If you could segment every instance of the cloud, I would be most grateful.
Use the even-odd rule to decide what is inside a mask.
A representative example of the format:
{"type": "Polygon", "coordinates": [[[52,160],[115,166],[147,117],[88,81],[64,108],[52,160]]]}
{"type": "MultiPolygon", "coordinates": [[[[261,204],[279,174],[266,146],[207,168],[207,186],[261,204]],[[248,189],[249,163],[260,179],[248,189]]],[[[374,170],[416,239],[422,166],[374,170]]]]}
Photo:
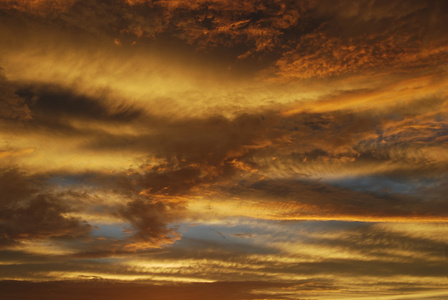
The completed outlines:
{"type": "Polygon", "coordinates": [[[139,118],[143,111],[123,103],[116,103],[106,106],[104,99],[80,95],[73,91],[56,86],[33,86],[31,87],[23,87],[15,91],[17,95],[25,99],[33,114],[33,119],[40,118],[47,118],[52,115],[58,116],[64,119],[73,118],[84,120],[91,120],[110,122],[129,122],[139,118]]]}
{"type": "MultiPolygon", "coordinates": [[[[428,168],[428,163],[439,164],[445,162],[440,155],[437,161],[433,159],[444,142],[445,128],[443,122],[437,121],[437,116],[429,117],[443,105],[443,100],[436,101],[437,105],[419,114],[408,105],[406,114],[399,106],[386,112],[374,112],[339,111],[316,113],[300,113],[284,116],[268,111],[260,113],[244,114],[231,118],[220,116],[176,119],[152,116],[131,107],[106,108],[99,99],[80,96],[68,92],[52,94],[51,90],[29,100],[35,118],[31,123],[49,119],[57,109],[56,117],[65,116],[61,121],[76,120],[91,122],[94,129],[96,123],[117,124],[132,122],[136,128],[151,128],[152,133],[134,134],[113,134],[92,130],[88,136],[82,131],[85,143],[78,144],[78,151],[110,152],[119,154],[125,151],[129,153],[144,153],[141,165],[131,169],[125,186],[133,192],[149,197],[149,202],[162,196],[165,201],[176,203],[176,197],[214,190],[216,185],[225,192],[227,182],[253,176],[273,178],[272,183],[278,178],[286,182],[284,188],[298,184],[303,187],[303,192],[316,189],[319,184],[315,185],[289,179],[295,175],[302,179],[332,176],[335,172],[341,174],[379,172],[385,176],[403,176],[411,170],[419,172],[428,168]],[[421,118],[418,131],[406,129],[403,125],[410,121],[409,127],[415,126],[417,118],[421,118]],[[388,116],[401,112],[402,118],[397,120],[388,116]],[[438,138],[440,142],[422,145],[422,141],[431,141],[438,138]],[[369,169],[372,164],[385,166],[378,169],[369,169]],[[56,97],[61,102],[57,105],[50,105],[56,97]],[[76,103],[82,107],[73,108],[76,103]],[[80,110],[87,112],[80,116],[80,110]]],[[[366,204],[375,206],[385,200],[384,207],[391,209],[393,201],[403,201],[393,196],[390,201],[377,196],[355,194],[347,196],[350,191],[327,186],[337,194],[342,193],[341,198],[365,197],[366,204]]],[[[368,210],[357,213],[335,211],[336,215],[356,217],[369,216],[368,210]]],[[[395,214],[399,217],[410,216],[410,212],[402,211],[395,214]]],[[[328,203],[322,203],[322,212],[331,210],[328,203]]],[[[129,205],[145,206],[140,200],[129,205]]],[[[133,224],[139,227],[143,220],[133,224]]],[[[420,99],[414,105],[421,105],[420,99]]],[[[396,216],[390,211],[389,217],[396,216]]],[[[130,211],[138,212],[130,207],[130,211]]],[[[409,199],[410,203],[417,200],[409,199]]]]}
{"type": "Polygon", "coordinates": [[[22,98],[15,94],[15,86],[8,81],[0,71],[0,89],[3,91],[0,95],[0,117],[1,119],[21,121],[29,120],[31,118],[30,114],[30,110],[26,103],[22,98]]]}
{"type": "Polygon", "coordinates": [[[2,234],[1,245],[6,246],[14,245],[26,240],[41,239],[64,238],[73,239],[85,236],[91,231],[91,226],[84,222],[78,219],[64,216],[65,213],[69,212],[70,208],[63,204],[57,196],[47,192],[42,189],[42,179],[27,175],[22,171],[15,168],[2,168],[0,174],[1,182],[0,189],[3,196],[0,204],[1,220],[2,220],[1,227],[2,234]]]}
{"type": "Polygon", "coordinates": [[[0,63],[4,74],[0,79],[0,252],[0,279],[54,281],[43,284],[8,282],[2,287],[10,296],[19,296],[23,286],[45,297],[60,298],[59,291],[78,296],[100,286],[118,298],[133,291],[136,298],[145,296],[204,299],[213,294],[224,299],[271,299],[377,297],[380,293],[413,297],[410,288],[429,293],[444,286],[446,254],[448,137],[447,72],[446,4],[442,1],[293,1],[236,1],[220,0],[178,1],[117,0],[109,1],[2,1],[0,5],[0,63]],[[123,286],[116,281],[136,281],[123,286]]]}
{"type": "MultiPolygon", "coordinates": [[[[275,197],[276,190],[285,192],[290,202],[285,206],[277,201],[261,205],[260,212],[271,206],[276,213],[273,218],[288,219],[320,218],[329,219],[369,219],[374,220],[415,217],[424,220],[434,220],[444,217],[445,205],[441,199],[434,200],[434,210],[424,209],[423,200],[378,190],[358,191],[333,186],[331,182],[319,183],[307,180],[320,178],[329,179],[337,173],[339,177],[379,173],[386,177],[400,176],[409,182],[409,172],[420,172],[431,169],[436,174],[433,166],[446,163],[443,157],[437,154],[443,153],[445,126],[434,113],[443,107],[444,99],[429,100],[435,105],[418,111],[407,105],[407,110],[402,110],[400,105],[392,106],[393,110],[359,112],[355,110],[344,110],[313,113],[303,112],[285,115],[270,111],[241,114],[232,118],[219,115],[212,116],[179,118],[156,116],[130,105],[106,106],[103,99],[80,95],[65,89],[44,86],[19,90],[18,94],[26,99],[33,117],[23,129],[31,132],[42,125],[41,134],[47,135],[55,130],[81,139],[72,155],[92,150],[99,157],[104,153],[115,155],[129,153],[140,157],[140,163],[131,168],[125,166],[129,175],[121,176],[120,193],[129,196],[127,206],[117,209],[119,215],[131,223],[137,231],[136,237],[149,240],[171,240],[176,235],[174,229],[168,229],[168,223],[182,218],[182,214],[171,216],[170,205],[179,209],[192,198],[202,193],[216,195],[219,199],[228,194],[235,196],[237,191],[249,199],[275,197]],[[117,127],[125,123],[129,124],[136,129],[132,134],[120,132],[117,127]],[[71,126],[74,121],[83,123],[84,127],[71,126]],[[293,194],[302,195],[302,199],[296,203],[293,194]],[[55,129],[54,124],[64,125],[71,130],[63,130],[63,126],[55,129]],[[426,145],[421,142],[439,140],[426,145]],[[418,122],[418,130],[411,130],[418,122]],[[284,209],[274,209],[277,204],[284,209]],[[399,113],[401,118],[392,117],[399,113]],[[49,122],[53,117],[56,123],[49,122]]],[[[424,100],[411,102],[417,109],[424,100]]],[[[97,184],[111,185],[100,179],[97,184]]],[[[444,174],[441,168],[437,176],[444,174]]]]}
{"type": "MultiPolygon", "coordinates": [[[[171,40],[180,45],[190,45],[201,52],[230,57],[229,61],[236,60],[244,61],[248,58],[257,58],[256,68],[276,64],[269,75],[286,79],[325,77],[361,73],[377,73],[381,67],[387,67],[389,71],[401,72],[430,69],[436,66],[432,62],[446,60],[447,41],[440,29],[446,26],[443,16],[446,6],[441,0],[428,3],[412,1],[405,5],[380,1],[361,1],[354,5],[350,2],[343,4],[326,1],[321,2],[305,1],[247,1],[240,3],[229,1],[113,1],[107,4],[96,1],[76,1],[64,2],[49,0],[45,1],[7,1],[2,5],[2,9],[11,8],[24,12],[40,14],[55,23],[62,21],[72,27],[99,35],[103,34],[110,35],[114,41],[119,36],[131,45],[132,39],[171,40]]],[[[251,63],[241,63],[248,68],[251,63]]]]}
{"type": "Polygon", "coordinates": [[[67,253],[76,257],[100,257],[158,248],[176,241],[179,237],[176,228],[169,227],[169,223],[178,221],[184,209],[184,203],[165,202],[160,198],[149,199],[145,196],[138,195],[139,190],[134,190],[134,185],[125,178],[126,184],[119,185],[115,184],[123,179],[116,175],[110,176],[99,174],[91,174],[87,176],[79,176],[73,180],[66,180],[67,186],[54,185],[61,174],[29,174],[15,167],[2,167],[0,174],[0,190],[3,196],[0,205],[0,212],[2,236],[0,247],[15,247],[33,252],[40,252],[39,247],[47,248],[46,252],[67,253]],[[122,237],[109,237],[96,231],[102,226],[102,218],[106,219],[123,232],[122,237]],[[109,184],[115,189],[107,194],[100,191],[108,188],[109,184]],[[118,199],[113,201],[104,197],[113,197],[118,199]],[[87,216],[89,223],[83,220],[87,216]]]}
{"type": "Polygon", "coordinates": [[[0,8],[5,9],[14,9],[19,11],[41,15],[45,15],[54,12],[58,13],[66,11],[69,8],[77,1],[75,0],[64,1],[56,0],[21,0],[17,1],[13,0],[5,0],[0,3],[0,8]]]}
{"type": "MultiPolygon", "coordinates": [[[[246,210],[250,217],[258,214],[259,218],[286,220],[304,220],[308,219],[374,221],[388,220],[406,221],[443,221],[448,213],[447,202],[441,197],[417,196],[384,190],[376,191],[356,191],[349,189],[339,188],[327,183],[316,181],[302,181],[290,179],[268,179],[258,181],[242,183],[232,186],[227,195],[228,198],[247,199],[248,203],[241,202],[240,205],[246,209],[241,211],[242,216],[246,210]],[[258,199],[254,203],[252,199],[258,199]]],[[[428,195],[432,195],[437,192],[433,188],[431,192],[427,191],[428,195]]],[[[379,180],[377,186],[382,187],[379,180]]]]}
{"type": "Polygon", "coordinates": [[[120,215],[130,222],[130,223],[137,232],[135,236],[138,239],[136,244],[127,245],[126,248],[130,248],[139,247],[138,242],[143,241],[148,243],[148,245],[142,243],[141,248],[161,247],[165,244],[170,244],[179,239],[179,234],[173,229],[168,227],[168,223],[176,220],[176,214],[178,214],[181,209],[180,205],[168,204],[159,201],[155,202],[136,200],[128,203],[119,213],[120,215]]]}
{"type": "Polygon", "coordinates": [[[106,99],[108,95],[98,96],[90,96],[79,94],[72,90],[63,88],[58,86],[34,85],[30,86],[23,86],[17,87],[15,93],[24,103],[29,111],[29,117],[17,131],[46,135],[51,134],[59,134],[67,137],[86,136],[97,136],[103,134],[108,134],[108,130],[114,130],[114,123],[118,127],[138,120],[144,113],[144,111],[133,106],[117,100],[109,104],[106,99]]]}
{"type": "Polygon", "coordinates": [[[404,6],[394,2],[389,3],[382,1],[360,1],[356,5],[348,4],[337,4],[324,2],[317,4],[314,17],[326,20],[317,28],[299,37],[294,48],[284,52],[282,57],[276,62],[277,74],[284,78],[302,78],[325,77],[347,75],[352,76],[357,73],[372,74],[383,71],[387,68],[387,72],[414,72],[419,69],[433,69],[437,67],[433,62],[446,60],[447,40],[436,28],[446,22],[440,13],[447,8],[440,2],[436,2],[424,4],[420,2],[411,2],[404,6]],[[341,9],[341,7],[350,7],[350,9],[341,9]]]}

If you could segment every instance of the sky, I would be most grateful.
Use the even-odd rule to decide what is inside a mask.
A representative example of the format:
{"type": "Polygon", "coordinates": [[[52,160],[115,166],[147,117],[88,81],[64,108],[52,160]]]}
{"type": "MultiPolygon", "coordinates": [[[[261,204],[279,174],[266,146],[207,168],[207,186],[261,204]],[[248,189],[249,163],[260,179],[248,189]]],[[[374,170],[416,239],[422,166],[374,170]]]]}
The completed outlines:
{"type": "Polygon", "coordinates": [[[448,300],[448,21],[448,2],[415,0],[265,0],[0,0],[0,299],[134,299],[216,299],[257,300],[266,299],[448,300]]]}

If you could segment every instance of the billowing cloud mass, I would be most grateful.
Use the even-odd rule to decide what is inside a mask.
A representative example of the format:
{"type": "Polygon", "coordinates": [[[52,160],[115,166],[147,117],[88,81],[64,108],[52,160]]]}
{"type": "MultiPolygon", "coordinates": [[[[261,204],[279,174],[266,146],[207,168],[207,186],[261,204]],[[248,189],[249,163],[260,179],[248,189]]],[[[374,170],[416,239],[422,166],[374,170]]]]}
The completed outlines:
{"type": "Polygon", "coordinates": [[[445,299],[448,295],[448,91],[448,26],[446,1],[315,0],[235,1],[222,0],[172,1],[130,0],[0,0],[0,299],[147,299],[149,294],[158,299],[402,299],[445,299]]]}

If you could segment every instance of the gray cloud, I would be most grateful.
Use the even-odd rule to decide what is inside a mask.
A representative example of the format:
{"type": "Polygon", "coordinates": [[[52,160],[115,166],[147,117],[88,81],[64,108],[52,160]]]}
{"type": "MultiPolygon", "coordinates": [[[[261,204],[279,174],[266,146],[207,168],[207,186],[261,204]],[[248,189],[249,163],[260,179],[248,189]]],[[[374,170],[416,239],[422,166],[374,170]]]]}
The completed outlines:
{"type": "Polygon", "coordinates": [[[1,245],[5,246],[17,244],[24,240],[50,238],[79,238],[87,235],[91,229],[90,225],[78,219],[64,216],[70,210],[56,195],[49,193],[43,189],[44,183],[42,178],[31,176],[15,168],[2,168],[0,172],[0,190],[2,197],[0,202],[1,236],[1,245]]]}

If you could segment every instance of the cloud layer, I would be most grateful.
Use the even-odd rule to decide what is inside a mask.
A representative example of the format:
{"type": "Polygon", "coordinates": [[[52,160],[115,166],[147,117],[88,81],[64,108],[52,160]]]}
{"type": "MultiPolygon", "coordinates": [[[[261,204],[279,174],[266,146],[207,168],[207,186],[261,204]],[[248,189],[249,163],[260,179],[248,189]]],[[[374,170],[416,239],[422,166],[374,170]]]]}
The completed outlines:
{"type": "Polygon", "coordinates": [[[448,7],[444,1],[257,1],[160,1],[138,0],[91,1],[34,0],[30,1],[0,1],[0,242],[0,293],[12,299],[57,299],[70,296],[123,298],[131,292],[137,300],[148,293],[169,299],[231,299],[375,299],[442,299],[447,296],[446,283],[448,203],[446,199],[448,176],[448,105],[446,64],[448,56],[447,22],[445,17],[448,7]],[[105,289],[103,295],[92,295],[92,289],[105,289]]]}

